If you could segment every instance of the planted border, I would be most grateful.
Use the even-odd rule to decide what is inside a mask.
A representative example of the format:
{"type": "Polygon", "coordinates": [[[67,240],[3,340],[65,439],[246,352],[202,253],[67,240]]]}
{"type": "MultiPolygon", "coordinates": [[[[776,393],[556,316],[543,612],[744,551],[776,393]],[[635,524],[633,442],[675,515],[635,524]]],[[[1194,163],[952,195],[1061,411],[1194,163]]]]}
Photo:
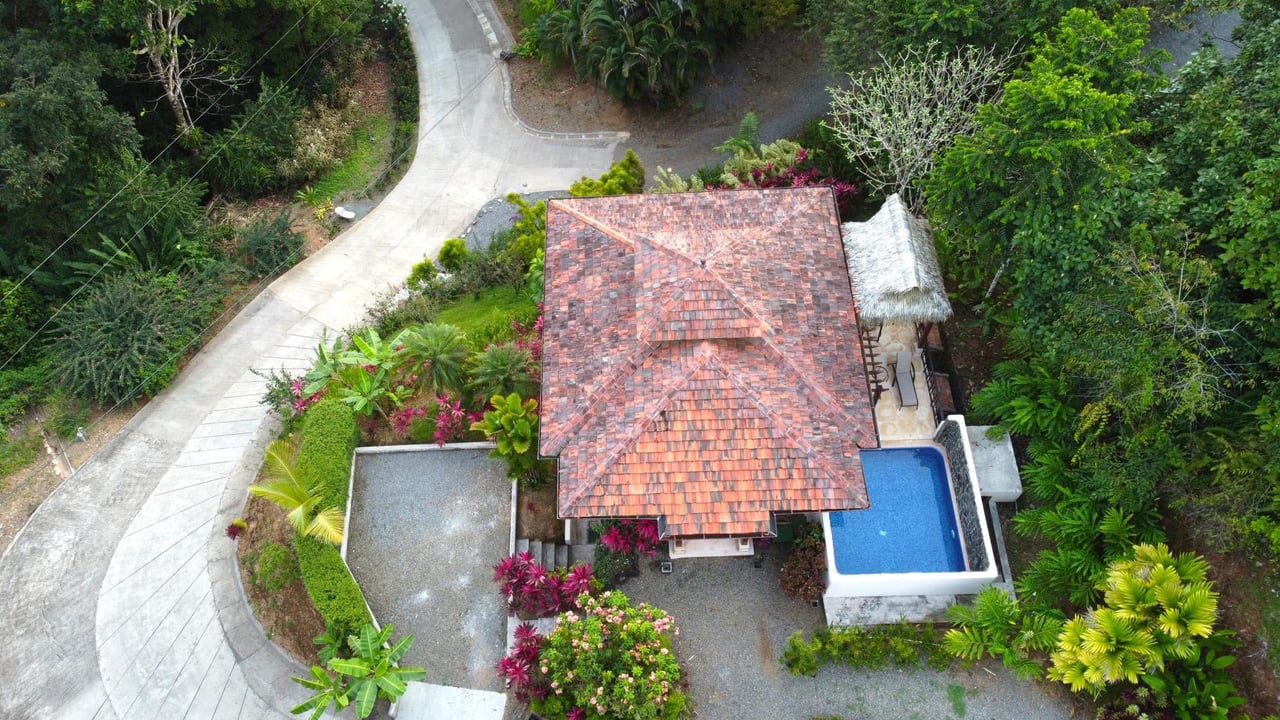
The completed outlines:
{"type": "MultiPolygon", "coordinates": [[[[320,484],[325,490],[325,503],[345,510],[348,499],[348,482],[352,458],[357,442],[358,432],[354,413],[350,407],[335,398],[319,402],[307,412],[302,429],[302,439],[297,463],[298,471],[306,481],[320,484]]],[[[312,538],[295,535],[295,543],[303,581],[316,609],[326,621],[334,624],[345,634],[356,634],[364,624],[372,622],[364,596],[336,546],[312,538]]]]}

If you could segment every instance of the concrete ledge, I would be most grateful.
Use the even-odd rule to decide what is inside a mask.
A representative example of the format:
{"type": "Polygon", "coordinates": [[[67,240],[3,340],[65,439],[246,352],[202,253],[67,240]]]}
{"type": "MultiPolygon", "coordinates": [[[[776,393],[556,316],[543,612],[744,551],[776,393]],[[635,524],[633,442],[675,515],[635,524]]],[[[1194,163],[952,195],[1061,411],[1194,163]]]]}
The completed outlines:
{"type": "Polygon", "coordinates": [[[831,626],[859,626],[892,624],[904,621],[917,623],[924,622],[945,622],[947,609],[956,603],[956,595],[909,595],[905,596],[862,597],[824,597],[823,601],[827,624],[831,626]]]}
{"type": "Polygon", "coordinates": [[[1023,489],[1015,456],[1010,437],[1006,432],[993,441],[987,434],[992,426],[969,426],[967,431],[980,492],[984,496],[999,502],[1014,502],[1022,496],[1023,489]]]}
{"type": "Polygon", "coordinates": [[[501,693],[416,682],[410,682],[405,694],[398,700],[395,716],[398,720],[439,720],[445,718],[452,720],[503,720],[506,703],[506,695],[501,693]]]}

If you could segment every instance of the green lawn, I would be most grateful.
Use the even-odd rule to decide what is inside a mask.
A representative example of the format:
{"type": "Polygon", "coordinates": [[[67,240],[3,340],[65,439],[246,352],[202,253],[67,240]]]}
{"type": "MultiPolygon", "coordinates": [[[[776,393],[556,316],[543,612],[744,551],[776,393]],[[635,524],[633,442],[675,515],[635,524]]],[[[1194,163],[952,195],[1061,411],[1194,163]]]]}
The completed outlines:
{"type": "Polygon", "coordinates": [[[345,159],[312,185],[313,192],[320,198],[335,198],[345,194],[352,194],[363,190],[372,182],[378,171],[388,159],[391,123],[386,112],[372,116],[353,130],[349,152],[345,159]]]}
{"type": "Polygon", "coordinates": [[[470,336],[484,335],[489,328],[500,324],[504,325],[509,324],[514,314],[532,312],[536,307],[534,303],[518,289],[506,285],[483,290],[477,298],[474,294],[468,294],[451,303],[440,311],[436,318],[436,322],[458,326],[470,336]]]}

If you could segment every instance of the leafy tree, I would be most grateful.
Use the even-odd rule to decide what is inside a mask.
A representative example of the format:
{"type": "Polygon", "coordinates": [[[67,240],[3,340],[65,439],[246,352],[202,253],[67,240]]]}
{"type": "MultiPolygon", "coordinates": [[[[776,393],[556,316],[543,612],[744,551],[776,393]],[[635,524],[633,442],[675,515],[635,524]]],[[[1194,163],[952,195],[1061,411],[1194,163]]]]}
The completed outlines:
{"type": "Polygon", "coordinates": [[[302,101],[297,91],[280,82],[263,76],[261,80],[261,90],[256,99],[246,103],[225,130],[209,138],[206,144],[210,155],[208,170],[215,187],[235,194],[250,195],[280,187],[279,163],[293,155],[297,122],[301,114],[302,101]]]}
{"type": "Polygon", "coordinates": [[[257,275],[265,277],[282,272],[297,262],[302,251],[304,238],[302,233],[293,231],[291,222],[286,212],[282,211],[273,217],[263,215],[253,220],[240,234],[239,255],[244,266],[257,275]]]}
{"type": "Polygon", "coordinates": [[[15,283],[7,279],[0,279],[0,369],[8,368],[11,364],[20,368],[27,353],[20,354],[20,350],[31,345],[29,341],[32,335],[39,327],[43,314],[38,297],[29,287],[15,283]]]}
{"type": "Polygon", "coordinates": [[[339,507],[321,507],[326,489],[316,481],[304,478],[297,468],[298,442],[279,438],[266,449],[266,483],[249,485],[248,493],[270,500],[285,510],[288,519],[298,533],[337,545],[341,543],[344,535],[344,515],[339,507]]]}
{"type": "Polygon", "coordinates": [[[925,186],[936,233],[944,245],[952,245],[951,254],[981,275],[966,278],[973,284],[998,278],[1007,264],[1016,290],[1015,302],[1024,315],[1053,316],[1056,296],[1069,289],[1075,278],[1090,271],[1098,252],[1106,252],[1119,225],[1120,211],[1114,195],[1127,181],[1138,150],[1129,136],[1143,124],[1134,118],[1135,93],[1151,90],[1159,77],[1146,74],[1158,57],[1145,50],[1148,21],[1145,9],[1123,9],[1106,22],[1090,11],[1070,10],[1052,35],[1040,37],[1021,76],[1007,83],[1001,101],[981,106],[974,135],[961,136],[941,158],[925,186]]]}
{"type": "Polygon", "coordinates": [[[831,117],[829,124],[849,158],[859,165],[874,194],[886,196],[897,192],[917,212],[921,205],[919,184],[929,173],[938,154],[950,146],[956,136],[972,133],[979,104],[997,101],[1006,73],[1014,61],[1014,55],[966,45],[953,53],[939,51],[936,41],[921,48],[910,47],[867,70],[848,76],[848,87],[828,87],[831,98],[831,117]]]}
{"type": "Polygon", "coordinates": [[[1164,544],[1134,546],[1132,558],[1113,562],[1100,589],[1104,591],[1104,605],[1066,622],[1058,639],[1048,677],[1069,685],[1075,691],[1086,690],[1096,695],[1110,684],[1123,681],[1134,684],[1149,672],[1163,670],[1167,662],[1193,659],[1200,640],[1211,636],[1217,619],[1217,595],[1207,577],[1208,562],[1189,553],[1174,556],[1164,544]]]}

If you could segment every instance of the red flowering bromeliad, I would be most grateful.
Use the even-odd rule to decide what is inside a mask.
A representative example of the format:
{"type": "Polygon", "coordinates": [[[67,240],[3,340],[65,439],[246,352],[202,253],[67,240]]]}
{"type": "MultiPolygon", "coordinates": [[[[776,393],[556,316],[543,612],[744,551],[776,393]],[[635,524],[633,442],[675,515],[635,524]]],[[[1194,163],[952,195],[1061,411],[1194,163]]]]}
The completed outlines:
{"type": "Polygon", "coordinates": [[[548,617],[572,608],[580,594],[594,592],[595,586],[593,573],[590,564],[581,564],[567,570],[550,570],[535,560],[530,552],[520,552],[506,558],[494,567],[494,580],[499,583],[504,596],[508,598],[508,611],[523,617],[548,617]]]}
{"type": "Polygon", "coordinates": [[[622,519],[620,520],[606,520],[596,524],[594,529],[599,533],[600,542],[611,551],[618,554],[642,553],[647,557],[654,557],[660,542],[660,536],[656,519],[622,519]]]}

